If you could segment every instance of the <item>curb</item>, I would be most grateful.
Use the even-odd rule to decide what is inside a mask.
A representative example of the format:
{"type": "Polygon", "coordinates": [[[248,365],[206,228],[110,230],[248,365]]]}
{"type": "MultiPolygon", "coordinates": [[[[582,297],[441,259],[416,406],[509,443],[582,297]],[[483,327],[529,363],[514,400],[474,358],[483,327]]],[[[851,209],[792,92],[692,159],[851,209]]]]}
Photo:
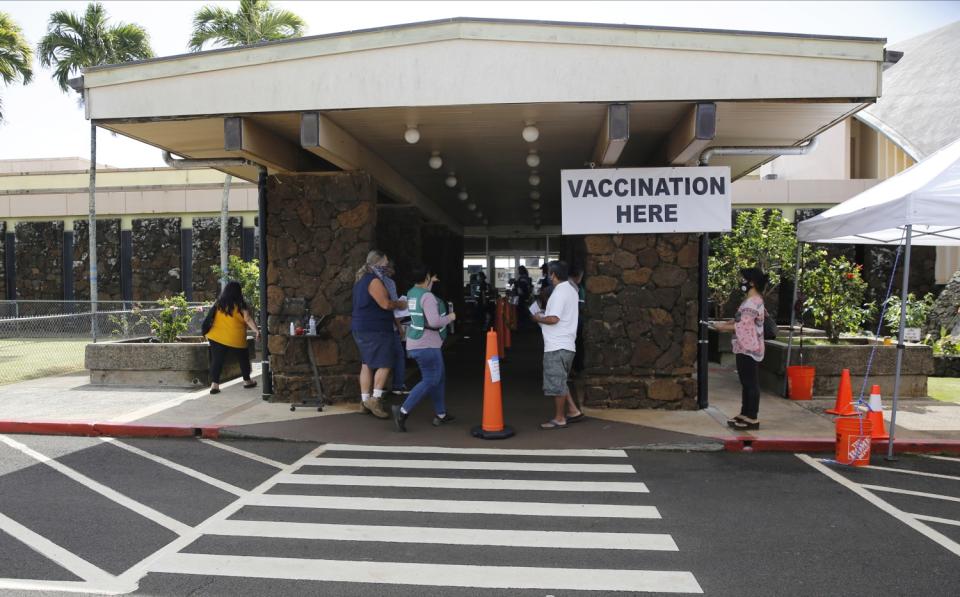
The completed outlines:
{"type": "MultiPolygon", "coordinates": [[[[718,438],[723,444],[726,452],[834,452],[836,444],[834,439],[785,438],[761,438],[750,436],[739,436],[732,438],[718,438]]],[[[941,453],[960,454],[960,440],[894,440],[894,453],[941,453]]],[[[886,452],[890,442],[886,440],[874,440],[870,446],[874,453],[886,452]]]]}
{"type": "Polygon", "coordinates": [[[219,437],[220,425],[197,426],[157,425],[110,423],[58,422],[34,422],[0,421],[0,434],[31,434],[94,437],[100,436],[119,437],[197,437],[209,439],[215,439],[219,437]]]}

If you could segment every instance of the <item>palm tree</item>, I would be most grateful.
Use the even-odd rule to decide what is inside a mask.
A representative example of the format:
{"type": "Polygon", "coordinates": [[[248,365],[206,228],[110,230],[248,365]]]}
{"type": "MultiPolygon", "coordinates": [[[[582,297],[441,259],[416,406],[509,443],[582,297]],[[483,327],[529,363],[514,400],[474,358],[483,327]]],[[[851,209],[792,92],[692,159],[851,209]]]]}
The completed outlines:
{"type": "Polygon", "coordinates": [[[290,11],[275,9],[269,0],[240,0],[239,10],[234,12],[215,6],[204,6],[194,16],[193,32],[188,44],[191,51],[200,51],[209,42],[212,46],[227,47],[243,46],[265,41],[273,41],[299,37],[303,35],[306,25],[302,18],[290,11]]]}
{"type": "Polygon", "coordinates": [[[69,92],[68,80],[84,68],[108,64],[115,64],[150,58],[154,55],[149,43],[149,36],[144,28],[138,25],[122,23],[110,26],[108,14],[101,3],[89,3],[83,15],[62,11],[53,12],[49,18],[47,34],[39,42],[37,50],[41,65],[45,67],[54,67],[53,77],[64,92],[69,92]]]}
{"type": "MultiPolygon", "coordinates": [[[[33,54],[30,46],[24,37],[20,28],[7,13],[0,12],[0,78],[6,86],[12,84],[18,79],[24,84],[28,84],[32,79],[32,66],[33,54]]],[[[0,101],[0,123],[3,119],[2,108],[2,101],[0,101]]]]}
{"type": "MultiPolygon", "coordinates": [[[[193,30],[188,46],[192,52],[201,51],[205,45],[224,47],[234,47],[250,45],[260,42],[294,38],[302,36],[305,29],[305,23],[302,18],[290,11],[275,9],[269,0],[240,0],[239,10],[232,12],[220,7],[207,5],[198,10],[194,17],[193,30]]],[[[228,173],[225,179],[221,210],[221,262],[220,267],[222,288],[226,284],[228,265],[228,205],[229,191],[232,178],[228,173]]]]}

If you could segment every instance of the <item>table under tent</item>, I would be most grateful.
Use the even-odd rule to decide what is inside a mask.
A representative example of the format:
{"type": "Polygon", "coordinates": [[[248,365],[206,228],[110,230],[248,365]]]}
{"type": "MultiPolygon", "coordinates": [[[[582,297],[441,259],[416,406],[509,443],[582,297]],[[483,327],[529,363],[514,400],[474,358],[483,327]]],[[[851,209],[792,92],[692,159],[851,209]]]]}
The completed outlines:
{"type": "MultiPolygon", "coordinates": [[[[903,250],[903,273],[901,305],[907,305],[911,249],[913,245],[938,246],[960,246],[960,138],[901,173],[842,203],[798,225],[797,236],[800,243],[832,243],[900,246],[903,250]]],[[[894,390],[889,433],[888,458],[893,458],[894,443],[907,309],[901,307],[894,390]]],[[[799,271],[801,251],[798,247],[797,267],[799,271]]],[[[791,330],[797,316],[795,312],[791,322],[791,330]]]]}

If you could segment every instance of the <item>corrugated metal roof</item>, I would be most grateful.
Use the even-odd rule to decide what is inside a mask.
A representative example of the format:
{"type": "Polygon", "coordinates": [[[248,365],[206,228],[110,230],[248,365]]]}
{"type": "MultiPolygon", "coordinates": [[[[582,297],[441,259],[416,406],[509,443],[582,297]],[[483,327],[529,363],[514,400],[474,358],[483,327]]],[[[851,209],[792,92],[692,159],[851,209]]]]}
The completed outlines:
{"type": "Polygon", "coordinates": [[[960,21],[892,46],[888,49],[905,52],[903,58],[884,72],[882,94],[877,103],[857,114],[857,118],[886,135],[914,159],[919,160],[960,138],[960,45],[960,21]]]}

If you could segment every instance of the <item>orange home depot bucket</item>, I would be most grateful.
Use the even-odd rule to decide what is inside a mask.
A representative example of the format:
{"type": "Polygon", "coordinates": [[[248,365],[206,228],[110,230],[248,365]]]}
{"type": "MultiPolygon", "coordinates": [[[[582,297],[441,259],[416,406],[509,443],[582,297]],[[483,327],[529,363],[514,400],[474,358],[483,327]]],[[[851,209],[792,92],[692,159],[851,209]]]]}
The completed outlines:
{"type": "Polygon", "coordinates": [[[836,422],[836,460],[842,464],[857,466],[867,466],[870,462],[870,455],[872,424],[869,419],[857,417],[837,417],[836,422]]]}
{"type": "Polygon", "coordinates": [[[815,367],[811,366],[788,366],[786,369],[788,384],[788,397],[792,400],[811,400],[815,371],[815,367]]]}

